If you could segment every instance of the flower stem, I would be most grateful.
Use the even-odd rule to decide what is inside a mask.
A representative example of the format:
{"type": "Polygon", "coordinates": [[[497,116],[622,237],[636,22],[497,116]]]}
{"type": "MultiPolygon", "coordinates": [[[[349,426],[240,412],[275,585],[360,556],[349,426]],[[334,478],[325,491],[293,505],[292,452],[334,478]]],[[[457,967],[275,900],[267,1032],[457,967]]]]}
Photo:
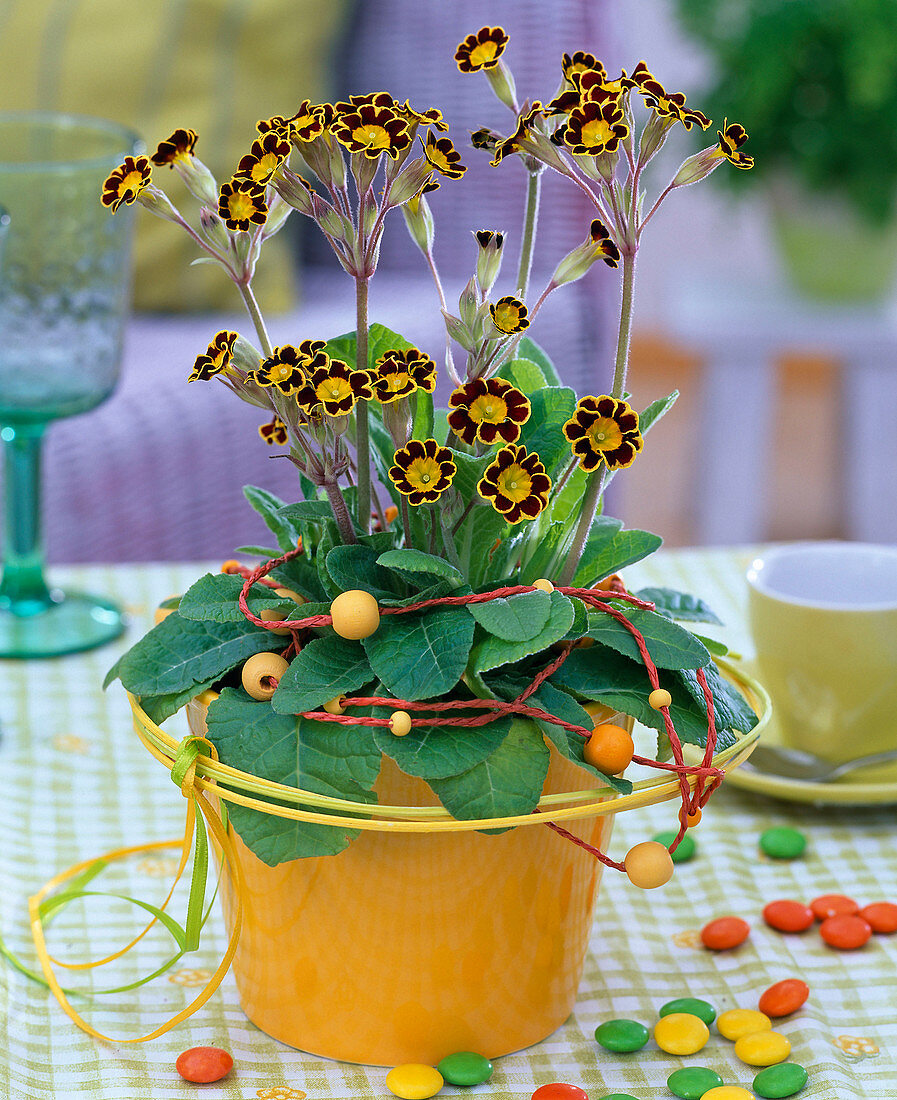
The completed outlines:
{"type": "MultiPolygon", "coordinates": [[[[370,528],[371,495],[370,474],[369,414],[366,401],[358,401],[356,405],[356,446],[358,474],[357,495],[358,523],[363,533],[368,533],[370,528]]],[[[369,276],[356,276],[356,370],[368,370],[368,296],[369,276]]]]}
{"type": "Polygon", "coordinates": [[[272,347],[263,317],[251,287],[251,283],[239,281],[237,285],[243,298],[245,305],[254,325],[258,338],[262,346],[262,352],[266,358],[272,355],[272,347]]]}
{"type": "Polygon", "coordinates": [[[441,507],[439,511],[443,540],[446,557],[459,571],[463,572],[460,560],[455,547],[453,535],[449,520],[447,511],[441,507]]]}
{"type": "Polygon", "coordinates": [[[324,487],[342,538],[346,544],[355,544],[357,540],[347,506],[336,481],[325,481],[324,487]]]}
{"type": "Polygon", "coordinates": [[[410,515],[407,497],[402,495],[400,499],[400,505],[402,520],[404,531],[404,544],[406,548],[413,548],[411,533],[410,515]]]}
{"type": "Polygon", "coordinates": [[[525,213],[519,267],[517,279],[517,287],[520,298],[525,301],[529,283],[538,218],[541,184],[541,170],[529,173],[525,213]]]}

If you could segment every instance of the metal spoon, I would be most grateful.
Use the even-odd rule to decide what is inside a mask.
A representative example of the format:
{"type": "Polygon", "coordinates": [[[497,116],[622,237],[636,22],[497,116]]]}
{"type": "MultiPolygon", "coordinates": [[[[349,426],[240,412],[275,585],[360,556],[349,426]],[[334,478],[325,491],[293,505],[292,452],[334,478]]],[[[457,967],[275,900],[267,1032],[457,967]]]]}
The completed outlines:
{"type": "Polygon", "coordinates": [[[864,756],[836,765],[821,759],[814,754],[790,748],[761,744],[755,748],[746,764],[759,772],[816,783],[833,781],[859,769],[869,766],[897,761],[897,750],[864,756]]]}

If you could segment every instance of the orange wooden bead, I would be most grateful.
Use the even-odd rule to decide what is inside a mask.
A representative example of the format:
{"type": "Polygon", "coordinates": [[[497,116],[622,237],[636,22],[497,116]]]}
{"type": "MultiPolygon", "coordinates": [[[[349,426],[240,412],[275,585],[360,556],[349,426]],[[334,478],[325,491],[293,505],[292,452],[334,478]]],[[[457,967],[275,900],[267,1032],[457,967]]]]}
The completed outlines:
{"type": "Polygon", "coordinates": [[[669,707],[672,702],[672,696],[668,690],[661,688],[653,689],[648,698],[648,704],[654,709],[660,710],[664,707],[669,707]]]}
{"type": "MultiPolygon", "coordinates": [[[[286,613],[270,608],[263,608],[258,613],[258,618],[265,622],[282,622],[286,617],[286,613]]],[[[268,628],[270,632],[276,635],[286,636],[291,634],[290,628],[268,628]]]]}
{"type": "Polygon", "coordinates": [[[624,866],[626,873],[633,885],[643,889],[653,889],[664,885],[673,875],[673,861],[667,848],[658,842],[647,841],[636,845],[628,852],[624,860],[624,866]]]}
{"type": "Polygon", "coordinates": [[[608,775],[615,775],[623,772],[630,763],[634,752],[634,743],[628,732],[621,727],[610,723],[605,723],[595,727],[583,750],[583,756],[586,762],[608,775]]]}
{"type": "Polygon", "coordinates": [[[406,736],[411,730],[412,726],[412,720],[408,712],[399,710],[392,713],[389,720],[389,728],[394,735],[398,737],[406,736]]]}
{"type": "Polygon", "coordinates": [[[686,820],[688,827],[693,827],[699,824],[702,819],[702,810],[698,808],[691,813],[687,815],[686,820]]]}

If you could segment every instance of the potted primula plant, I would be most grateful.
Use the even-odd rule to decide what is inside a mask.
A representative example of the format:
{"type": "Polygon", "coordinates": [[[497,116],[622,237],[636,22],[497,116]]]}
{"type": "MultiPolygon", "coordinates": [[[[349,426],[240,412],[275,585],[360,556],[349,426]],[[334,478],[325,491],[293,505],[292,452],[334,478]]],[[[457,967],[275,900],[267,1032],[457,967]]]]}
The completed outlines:
{"type": "Polygon", "coordinates": [[[452,312],[439,279],[427,192],[461,179],[466,169],[438,109],[417,110],[381,91],[264,120],[231,181],[217,183],[195,155],[196,133],[179,129],[148,158],[130,159],[106,181],[103,200],[112,209],[135,201],[191,233],[205,261],[222,266],[246,301],[254,332],[219,332],[196,360],[189,381],[221,383],[262,412],[261,438],[296,467],[298,502],[285,502],[256,487],[245,492],[270,527],[276,546],[240,548],[262,564],[227,563],[159,610],[157,625],[110,670],[131,694],[140,735],[207,816],[219,799],[230,830],[216,832],[228,866],[223,885],[244,1009],[268,1033],[318,1054],[365,1062],[431,1061],[460,1048],[498,1055],[541,1039],[564,1021],[574,1002],[602,864],[618,867],[643,888],[661,885],[673,871],[668,849],[646,841],[617,864],[605,855],[613,809],[632,803],[633,719],[657,730],[657,756],[634,760],[664,769],[665,783],[637,801],[682,795],[680,838],[759,719],[744,695],[713,661],[724,649],[682,624],[714,618],[700,598],[665,589],[629,593],[618,571],[658,549],[661,539],[602,514],[602,497],[611,479],[638,458],[646,431],[673,404],[675,393],[638,412],[628,401],[627,377],[635,263],[641,235],[666,195],[742,158],[743,129],[733,124],[685,164],[645,210],[643,171],[674,128],[710,125],[640,65],[614,77],[589,53],[566,56],[554,99],[518,104],[501,29],[485,27],[461,43],[455,58],[462,73],[482,71],[515,118],[510,137],[479,129],[472,141],[506,171],[512,162],[529,174],[528,203],[517,279],[506,294],[495,290],[506,245],[502,231],[475,231],[475,270],[452,312]],[[260,249],[294,209],[317,224],[357,289],[356,329],[348,334],[298,333],[295,344],[272,347],[251,286],[260,249]],[[529,334],[548,296],[599,262],[623,272],[617,359],[594,394],[576,396],[529,334]],[[447,408],[437,408],[435,357],[368,318],[368,292],[386,222],[400,210],[434,277],[446,330],[447,408]],[[594,205],[594,220],[539,294],[528,292],[540,175],[547,168],[566,176],[594,205]],[[156,184],[173,167],[202,204],[197,223],[188,222],[156,184]],[[177,745],[157,725],[186,704],[195,736],[177,745]],[[682,742],[697,746],[698,762],[683,760],[682,742]]]}

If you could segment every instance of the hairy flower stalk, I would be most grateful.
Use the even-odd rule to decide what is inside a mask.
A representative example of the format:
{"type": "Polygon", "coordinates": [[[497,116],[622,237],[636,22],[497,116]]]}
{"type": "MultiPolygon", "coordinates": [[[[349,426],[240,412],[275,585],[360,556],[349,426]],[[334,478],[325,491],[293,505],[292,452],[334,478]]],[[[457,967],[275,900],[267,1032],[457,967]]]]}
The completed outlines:
{"type": "Polygon", "coordinates": [[[521,299],[526,300],[533,259],[541,193],[541,167],[534,170],[528,169],[527,195],[520,257],[517,281],[517,290],[521,299]]]}
{"type": "MultiPolygon", "coordinates": [[[[355,407],[356,425],[357,483],[357,500],[358,522],[363,534],[369,533],[371,508],[370,463],[369,422],[368,406],[366,401],[359,401],[355,407]]],[[[356,368],[365,371],[368,367],[368,298],[369,276],[360,274],[356,279],[356,368]]],[[[406,525],[406,537],[409,530],[406,525]]]]}

